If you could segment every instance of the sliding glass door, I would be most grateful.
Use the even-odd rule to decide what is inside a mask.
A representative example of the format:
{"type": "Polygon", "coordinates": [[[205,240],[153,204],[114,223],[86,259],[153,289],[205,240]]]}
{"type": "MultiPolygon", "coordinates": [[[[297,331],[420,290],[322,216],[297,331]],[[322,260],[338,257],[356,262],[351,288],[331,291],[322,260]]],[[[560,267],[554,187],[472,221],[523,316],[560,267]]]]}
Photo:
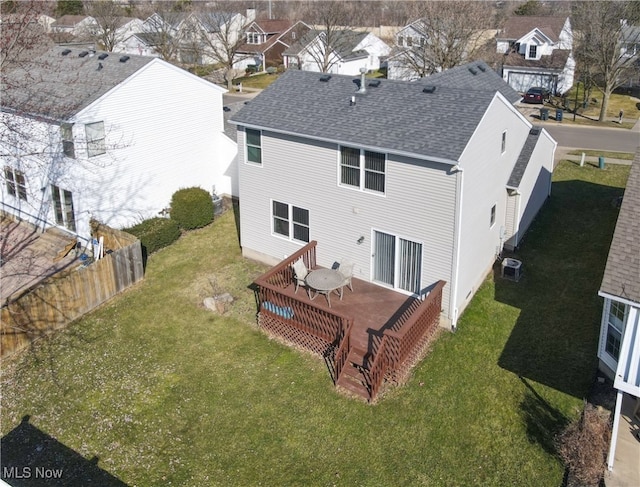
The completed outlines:
{"type": "Polygon", "coordinates": [[[422,243],[402,238],[398,236],[374,230],[373,269],[373,279],[377,282],[413,293],[419,293],[421,284],[422,249],[422,243]]]}

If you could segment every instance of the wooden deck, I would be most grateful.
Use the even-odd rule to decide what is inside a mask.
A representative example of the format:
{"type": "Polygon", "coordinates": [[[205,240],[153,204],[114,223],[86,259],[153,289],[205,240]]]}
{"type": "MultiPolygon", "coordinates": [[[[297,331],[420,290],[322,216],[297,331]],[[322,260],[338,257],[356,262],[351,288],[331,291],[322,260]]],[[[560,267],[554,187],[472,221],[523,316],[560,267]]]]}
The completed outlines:
{"type": "Polygon", "coordinates": [[[344,287],[342,301],[336,291],[331,296],[331,307],[323,294],[311,299],[306,288],[301,287],[295,292],[292,263],[302,258],[308,269],[316,269],[316,248],[317,242],[313,241],[272,268],[254,282],[259,309],[258,325],[271,334],[323,356],[330,366],[333,380],[339,386],[373,402],[385,383],[398,383],[415,363],[424,347],[439,325],[444,280],[434,283],[419,297],[408,296],[390,289],[358,279],[352,279],[353,291],[344,287]]]}

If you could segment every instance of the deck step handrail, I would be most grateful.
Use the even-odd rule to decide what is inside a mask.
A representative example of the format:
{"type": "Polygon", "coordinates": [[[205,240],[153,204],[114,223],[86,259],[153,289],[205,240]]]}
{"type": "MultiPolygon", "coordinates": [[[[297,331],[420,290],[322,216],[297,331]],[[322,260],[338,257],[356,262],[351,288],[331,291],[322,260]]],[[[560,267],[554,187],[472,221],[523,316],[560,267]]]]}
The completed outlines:
{"type": "Polygon", "coordinates": [[[351,351],[351,333],[353,325],[353,321],[351,321],[343,337],[340,338],[339,345],[334,357],[334,361],[335,377],[334,381],[336,384],[338,380],[346,363],[348,357],[351,351]]]}
{"type": "Polygon", "coordinates": [[[413,346],[427,333],[436,329],[438,325],[441,311],[442,291],[447,282],[439,280],[427,296],[419,302],[419,305],[408,314],[406,320],[399,321],[399,325],[393,327],[396,329],[384,330],[383,334],[387,339],[386,351],[388,362],[388,366],[392,368],[397,368],[405,361],[412,351],[413,346]]]}

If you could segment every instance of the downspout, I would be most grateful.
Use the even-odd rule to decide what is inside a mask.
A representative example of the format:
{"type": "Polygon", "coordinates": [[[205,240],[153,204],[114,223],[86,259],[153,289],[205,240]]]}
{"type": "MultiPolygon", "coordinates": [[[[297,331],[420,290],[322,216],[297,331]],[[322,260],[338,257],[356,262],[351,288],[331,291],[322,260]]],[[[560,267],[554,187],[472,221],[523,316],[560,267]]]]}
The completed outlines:
{"type": "Polygon", "coordinates": [[[462,222],[463,192],[463,169],[456,165],[450,169],[457,172],[456,178],[457,188],[456,194],[460,195],[456,199],[456,234],[454,240],[453,284],[452,289],[452,299],[450,299],[450,309],[452,309],[451,330],[455,331],[457,327],[458,312],[457,301],[458,284],[461,240],[462,222]]]}

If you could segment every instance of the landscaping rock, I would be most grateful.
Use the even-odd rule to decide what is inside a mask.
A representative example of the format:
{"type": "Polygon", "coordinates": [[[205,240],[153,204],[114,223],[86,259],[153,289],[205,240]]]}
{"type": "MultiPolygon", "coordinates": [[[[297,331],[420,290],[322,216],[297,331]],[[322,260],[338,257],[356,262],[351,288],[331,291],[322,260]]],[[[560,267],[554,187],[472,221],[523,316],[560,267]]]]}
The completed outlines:
{"type": "Polygon", "coordinates": [[[216,312],[220,314],[224,314],[228,309],[229,305],[235,300],[229,293],[225,293],[212,297],[206,297],[203,301],[203,305],[208,309],[212,311],[216,312]]]}

